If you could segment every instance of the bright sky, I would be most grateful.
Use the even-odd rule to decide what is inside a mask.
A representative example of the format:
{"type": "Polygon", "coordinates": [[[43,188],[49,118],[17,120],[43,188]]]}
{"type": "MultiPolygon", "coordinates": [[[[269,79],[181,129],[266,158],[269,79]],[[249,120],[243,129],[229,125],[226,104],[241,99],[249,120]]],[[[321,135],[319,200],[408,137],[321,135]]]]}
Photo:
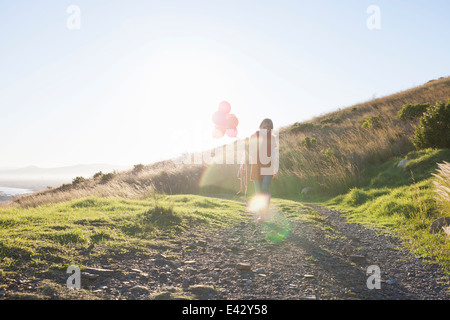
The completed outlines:
{"type": "Polygon", "coordinates": [[[239,138],[247,137],[257,129],[262,119],[272,118],[276,128],[365,101],[410,88],[449,74],[450,30],[450,2],[446,0],[353,0],[332,1],[242,0],[139,1],[135,0],[76,0],[8,1],[0,0],[0,167],[36,165],[46,167],[72,165],[82,163],[145,164],[179,155],[183,152],[204,150],[210,147],[231,142],[233,138],[212,139],[213,124],[211,118],[221,101],[226,100],[231,104],[231,110],[239,119],[239,138]],[[380,10],[379,20],[370,20],[374,12],[366,12],[370,5],[376,5],[380,10]],[[80,29],[70,30],[67,25],[67,21],[80,21],[80,29]],[[367,27],[367,20],[378,22],[381,29],[372,30],[367,27]],[[71,4],[80,9],[80,17],[66,11],[71,4]]]}

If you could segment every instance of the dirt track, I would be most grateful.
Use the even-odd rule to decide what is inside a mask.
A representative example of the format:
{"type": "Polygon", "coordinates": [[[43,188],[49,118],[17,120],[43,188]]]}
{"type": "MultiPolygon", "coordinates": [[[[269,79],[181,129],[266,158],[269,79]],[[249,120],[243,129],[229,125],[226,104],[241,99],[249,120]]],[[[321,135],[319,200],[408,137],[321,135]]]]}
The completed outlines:
{"type": "MultiPolygon", "coordinates": [[[[168,257],[161,253],[150,257],[143,257],[132,253],[93,262],[98,269],[85,270],[82,274],[82,286],[89,298],[114,299],[271,299],[279,300],[298,299],[430,299],[437,300],[450,298],[449,289],[437,265],[432,265],[402,249],[399,239],[386,235],[381,235],[358,224],[349,224],[338,211],[310,206],[315,212],[309,220],[289,220],[275,207],[271,209],[271,221],[257,224],[249,213],[247,223],[204,234],[187,234],[184,241],[175,240],[171,249],[173,256],[168,257]],[[367,267],[377,265],[380,271],[381,289],[369,289],[367,285],[367,267]]],[[[8,292],[34,293],[42,279],[30,283],[19,279],[17,287],[10,288],[8,292]]],[[[62,273],[47,280],[64,286],[68,274],[62,273]]],[[[51,293],[47,287],[46,295],[53,299],[75,298],[73,294],[69,297],[57,291],[51,293]]]]}
{"type": "Polygon", "coordinates": [[[318,213],[317,218],[310,222],[289,220],[272,208],[272,222],[256,223],[249,214],[249,223],[242,223],[236,227],[216,231],[201,238],[193,237],[191,243],[183,243],[184,249],[180,248],[181,259],[169,260],[163,255],[140,261],[128,260],[128,271],[140,269],[141,273],[127,273],[128,284],[124,285],[123,280],[105,282],[107,296],[111,298],[119,296],[126,299],[155,297],[155,292],[159,293],[158,298],[239,299],[441,299],[449,299],[450,295],[438,267],[426,263],[421,259],[402,249],[399,239],[386,235],[381,235],[358,224],[348,224],[339,212],[319,207],[310,207],[318,213]],[[373,264],[380,268],[381,289],[369,289],[367,285],[367,268],[373,264]],[[285,234],[285,238],[281,240],[279,234],[285,234]],[[114,282],[121,287],[115,290],[114,282]]]}
{"type": "Polygon", "coordinates": [[[282,219],[271,225],[248,223],[210,238],[204,254],[191,254],[186,256],[185,260],[196,260],[195,267],[204,272],[192,277],[196,282],[213,284],[224,291],[210,298],[229,299],[420,299],[448,299],[450,295],[438,267],[430,264],[402,249],[400,241],[388,235],[381,235],[358,224],[348,224],[339,212],[323,208],[313,207],[319,215],[315,222],[289,221],[282,219]],[[373,265],[380,267],[380,289],[369,289],[367,285],[367,268],[373,265]],[[290,234],[285,240],[277,243],[269,240],[271,231],[279,232],[286,224],[290,224],[290,234]],[[235,265],[246,262],[252,266],[250,271],[240,271],[235,265]],[[218,271],[210,271],[216,267],[218,271]]]}

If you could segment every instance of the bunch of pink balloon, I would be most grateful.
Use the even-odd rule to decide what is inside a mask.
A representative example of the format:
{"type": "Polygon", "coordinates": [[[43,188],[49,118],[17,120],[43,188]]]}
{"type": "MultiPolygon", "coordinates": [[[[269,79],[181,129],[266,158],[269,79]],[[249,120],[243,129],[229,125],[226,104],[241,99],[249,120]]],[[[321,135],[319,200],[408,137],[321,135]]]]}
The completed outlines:
{"type": "Polygon", "coordinates": [[[226,101],[222,101],[219,105],[218,111],[214,112],[212,119],[215,125],[213,132],[213,138],[222,138],[225,134],[229,137],[233,138],[237,136],[238,130],[237,131],[238,120],[235,115],[230,113],[231,109],[230,104],[226,101]]]}

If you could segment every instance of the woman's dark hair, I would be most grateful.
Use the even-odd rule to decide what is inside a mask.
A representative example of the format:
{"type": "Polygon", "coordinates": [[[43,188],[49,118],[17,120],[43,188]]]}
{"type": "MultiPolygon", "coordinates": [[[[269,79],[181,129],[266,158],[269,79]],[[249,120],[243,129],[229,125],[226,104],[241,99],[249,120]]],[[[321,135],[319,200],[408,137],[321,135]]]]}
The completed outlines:
{"type": "Polygon", "coordinates": [[[265,119],[261,122],[261,123],[259,128],[262,129],[273,130],[273,123],[271,119],[267,118],[265,119]]]}

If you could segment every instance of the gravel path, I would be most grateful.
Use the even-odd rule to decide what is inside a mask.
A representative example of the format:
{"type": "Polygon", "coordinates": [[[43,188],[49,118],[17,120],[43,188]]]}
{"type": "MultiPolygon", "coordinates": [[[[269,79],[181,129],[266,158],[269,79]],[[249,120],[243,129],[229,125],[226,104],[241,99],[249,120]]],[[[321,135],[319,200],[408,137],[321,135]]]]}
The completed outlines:
{"type": "MultiPolygon", "coordinates": [[[[271,209],[272,221],[257,224],[250,214],[246,223],[204,234],[190,234],[171,251],[176,259],[160,254],[150,257],[140,257],[131,253],[104,264],[100,260],[95,265],[103,269],[87,269],[82,275],[83,289],[87,289],[94,295],[103,299],[255,299],[296,300],[315,299],[391,299],[438,300],[450,298],[449,289],[437,266],[430,264],[401,248],[401,242],[395,237],[377,233],[358,224],[349,224],[339,212],[325,208],[310,206],[304,211],[315,210],[314,219],[298,220],[288,219],[275,208],[271,209]],[[380,288],[368,289],[367,267],[376,265],[380,271],[380,288]]],[[[63,273],[57,281],[61,282],[67,280],[67,275],[63,273]]]]}
{"type": "Polygon", "coordinates": [[[339,212],[330,209],[310,206],[317,214],[315,221],[289,220],[272,208],[272,223],[255,223],[249,214],[249,222],[228,229],[218,230],[201,238],[192,235],[192,241],[180,251],[181,257],[174,261],[160,254],[147,261],[128,260],[129,270],[140,270],[141,272],[127,274],[128,286],[124,286],[123,279],[117,282],[122,287],[117,291],[109,283],[108,292],[119,294],[126,298],[147,298],[150,293],[159,292],[158,298],[175,298],[182,288],[182,294],[200,299],[403,299],[448,299],[450,295],[438,267],[430,264],[401,248],[401,242],[395,237],[379,234],[358,224],[349,224],[339,212]],[[377,265],[380,271],[380,289],[369,289],[367,285],[367,267],[377,265]]]}
{"type": "Polygon", "coordinates": [[[316,222],[290,221],[274,214],[275,222],[272,226],[252,223],[240,225],[226,233],[222,231],[209,239],[209,244],[203,254],[193,253],[185,256],[186,260],[193,260],[196,268],[203,271],[196,275],[192,275],[194,282],[212,284],[224,290],[214,298],[225,299],[419,299],[448,299],[450,295],[438,267],[427,263],[401,248],[401,243],[398,239],[388,235],[381,235],[358,224],[348,224],[338,211],[311,206],[319,215],[316,222]],[[377,265],[380,271],[380,289],[368,289],[367,282],[367,267],[377,265]],[[283,229],[290,229],[290,233],[284,241],[275,242],[268,240],[275,238],[272,233],[283,233],[283,229]],[[239,263],[243,264],[241,268],[250,266],[250,270],[239,270],[239,263]]]}

